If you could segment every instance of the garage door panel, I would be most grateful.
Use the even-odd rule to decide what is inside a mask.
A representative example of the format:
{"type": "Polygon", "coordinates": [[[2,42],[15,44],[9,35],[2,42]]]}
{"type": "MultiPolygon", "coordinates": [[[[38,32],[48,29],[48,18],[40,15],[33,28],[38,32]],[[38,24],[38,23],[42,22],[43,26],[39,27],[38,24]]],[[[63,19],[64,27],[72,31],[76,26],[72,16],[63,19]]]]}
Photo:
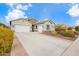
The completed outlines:
{"type": "Polygon", "coordinates": [[[30,26],[26,25],[15,25],[15,32],[30,32],[30,26]]]}

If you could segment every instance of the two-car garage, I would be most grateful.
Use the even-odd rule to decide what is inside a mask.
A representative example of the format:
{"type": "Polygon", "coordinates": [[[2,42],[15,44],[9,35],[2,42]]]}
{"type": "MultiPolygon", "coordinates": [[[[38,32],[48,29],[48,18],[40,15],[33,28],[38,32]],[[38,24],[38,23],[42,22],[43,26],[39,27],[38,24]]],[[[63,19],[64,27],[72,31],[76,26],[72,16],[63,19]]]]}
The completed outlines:
{"type": "Polygon", "coordinates": [[[30,32],[31,31],[31,27],[27,25],[15,25],[14,27],[14,31],[17,32],[30,32]]]}

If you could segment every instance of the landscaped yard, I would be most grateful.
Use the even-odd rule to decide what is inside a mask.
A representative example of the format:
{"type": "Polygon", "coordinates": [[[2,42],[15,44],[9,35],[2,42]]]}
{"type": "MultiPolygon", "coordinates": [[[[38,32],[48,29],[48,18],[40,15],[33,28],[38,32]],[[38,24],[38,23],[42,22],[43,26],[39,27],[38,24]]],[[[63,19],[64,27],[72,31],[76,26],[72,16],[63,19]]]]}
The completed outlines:
{"type": "Polygon", "coordinates": [[[61,25],[63,24],[55,26],[55,30],[53,31],[43,31],[42,34],[44,34],[57,37],[66,39],[70,40],[74,40],[78,37],[79,33],[79,26],[74,27],[76,28],[68,27],[65,25],[61,25]],[[74,29],[74,30],[73,31],[73,29],[74,29]]]}

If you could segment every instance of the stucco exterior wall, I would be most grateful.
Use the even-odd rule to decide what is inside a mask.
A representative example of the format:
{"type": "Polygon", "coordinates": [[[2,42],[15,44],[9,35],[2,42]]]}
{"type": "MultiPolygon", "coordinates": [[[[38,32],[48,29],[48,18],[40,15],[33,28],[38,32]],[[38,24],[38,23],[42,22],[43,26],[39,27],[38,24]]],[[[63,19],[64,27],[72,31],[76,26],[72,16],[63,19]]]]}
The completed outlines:
{"type": "Polygon", "coordinates": [[[38,30],[37,28],[38,32],[46,31],[50,31],[55,30],[55,24],[51,24],[50,22],[45,22],[47,23],[41,24],[36,25],[38,26],[38,30]],[[47,30],[47,25],[49,25],[49,30],[47,30]]]}

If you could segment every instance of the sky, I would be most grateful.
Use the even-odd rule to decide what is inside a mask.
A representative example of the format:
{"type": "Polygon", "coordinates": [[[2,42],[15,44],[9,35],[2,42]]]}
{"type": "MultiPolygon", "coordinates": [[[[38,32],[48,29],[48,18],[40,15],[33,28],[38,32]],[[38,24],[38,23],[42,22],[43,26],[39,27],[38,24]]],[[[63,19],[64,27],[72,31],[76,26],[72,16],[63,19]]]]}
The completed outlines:
{"type": "Polygon", "coordinates": [[[5,24],[9,24],[9,21],[14,20],[20,18],[25,18],[30,17],[34,18],[39,21],[42,21],[46,19],[49,19],[53,21],[57,24],[65,24],[70,26],[74,26],[79,25],[79,4],[73,3],[75,4],[67,3],[0,3],[0,22],[1,22],[5,24]]]}

